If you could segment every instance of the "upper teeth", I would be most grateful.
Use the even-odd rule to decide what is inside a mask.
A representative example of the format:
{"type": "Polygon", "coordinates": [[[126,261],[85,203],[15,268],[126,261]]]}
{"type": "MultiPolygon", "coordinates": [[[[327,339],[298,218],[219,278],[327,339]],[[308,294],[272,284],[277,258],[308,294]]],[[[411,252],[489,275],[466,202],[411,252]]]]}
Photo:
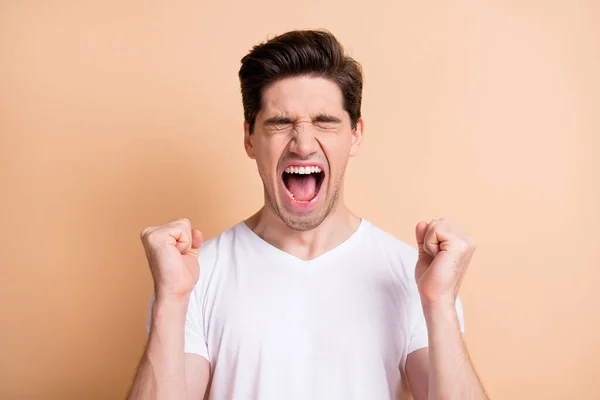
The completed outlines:
{"type": "Polygon", "coordinates": [[[286,174],[287,173],[303,174],[320,173],[321,169],[317,166],[308,166],[300,167],[290,166],[285,169],[286,174]]]}

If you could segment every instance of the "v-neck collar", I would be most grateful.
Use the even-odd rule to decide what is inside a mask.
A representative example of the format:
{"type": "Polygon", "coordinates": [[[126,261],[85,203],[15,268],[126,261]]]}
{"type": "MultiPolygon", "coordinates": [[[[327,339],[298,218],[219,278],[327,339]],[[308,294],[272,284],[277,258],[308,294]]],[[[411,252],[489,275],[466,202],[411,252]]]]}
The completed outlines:
{"type": "Polygon", "coordinates": [[[345,240],[333,248],[318,256],[309,260],[305,260],[284,251],[271,244],[263,239],[247,226],[244,221],[238,222],[239,229],[243,230],[252,242],[261,248],[288,261],[304,265],[315,264],[336,254],[343,250],[349,246],[360,237],[361,233],[365,229],[368,222],[362,218],[360,218],[361,220],[359,225],[353,233],[345,240]]]}

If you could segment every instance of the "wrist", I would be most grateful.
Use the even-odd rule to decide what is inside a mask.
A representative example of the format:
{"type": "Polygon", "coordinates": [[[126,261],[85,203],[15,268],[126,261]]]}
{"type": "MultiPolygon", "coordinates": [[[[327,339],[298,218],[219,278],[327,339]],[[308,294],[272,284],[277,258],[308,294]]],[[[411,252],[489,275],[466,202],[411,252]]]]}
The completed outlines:
{"type": "Polygon", "coordinates": [[[184,304],[187,305],[190,299],[191,293],[179,294],[174,294],[163,292],[165,291],[157,290],[155,292],[155,303],[159,303],[162,305],[175,306],[184,304]]]}
{"type": "Polygon", "coordinates": [[[156,294],[154,303],[152,309],[152,321],[158,321],[166,319],[185,319],[189,302],[190,295],[182,296],[175,296],[165,295],[158,292],[156,294]]]}
{"type": "Polygon", "coordinates": [[[430,301],[426,302],[422,302],[423,311],[428,328],[431,334],[444,332],[444,335],[448,334],[450,330],[460,331],[460,324],[455,301],[436,301],[434,302],[430,301]]]}
{"type": "Polygon", "coordinates": [[[424,313],[426,314],[445,315],[456,315],[456,301],[454,298],[450,299],[438,299],[434,300],[421,298],[421,301],[424,313]]]}
{"type": "Polygon", "coordinates": [[[174,305],[183,303],[187,304],[191,295],[193,288],[184,291],[180,290],[175,291],[171,288],[165,287],[167,285],[160,284],[155,281],[154,284],[154,288],[155,298],[156,302],[160,302],[165,304],[174,305]]]}

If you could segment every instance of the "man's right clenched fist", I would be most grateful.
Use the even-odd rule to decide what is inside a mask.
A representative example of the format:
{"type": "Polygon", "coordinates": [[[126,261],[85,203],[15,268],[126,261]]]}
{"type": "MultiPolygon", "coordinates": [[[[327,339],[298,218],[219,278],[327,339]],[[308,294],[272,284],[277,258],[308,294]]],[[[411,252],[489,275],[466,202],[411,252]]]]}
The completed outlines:
{"type": "Polygon", "coordinates": [[[188,296],[199,279],[198,250],[202,242],[202,235],[200,231],[192,228],[189,220],[185,218],[173,221],[165,225],[157,227],[148,227],[142,231],[141,238],[153,277],[155,288],[156,297],[169,297],[178,298],[188,296]]]}

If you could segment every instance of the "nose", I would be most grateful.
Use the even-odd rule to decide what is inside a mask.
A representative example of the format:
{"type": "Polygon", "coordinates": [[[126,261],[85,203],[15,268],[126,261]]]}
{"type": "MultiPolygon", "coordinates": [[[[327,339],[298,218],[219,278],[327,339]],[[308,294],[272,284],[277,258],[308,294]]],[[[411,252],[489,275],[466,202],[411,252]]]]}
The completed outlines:
{"type": "Polygon", "coordinates": [[[296,154],[302,158],[305,158],[317,152],[319,147],[319,145],[315,137],[313,130],[309,127],[303,124],[299,124],[294,131],[294,135],[290,143],[289,148],[290,152],[296,154]]]}

